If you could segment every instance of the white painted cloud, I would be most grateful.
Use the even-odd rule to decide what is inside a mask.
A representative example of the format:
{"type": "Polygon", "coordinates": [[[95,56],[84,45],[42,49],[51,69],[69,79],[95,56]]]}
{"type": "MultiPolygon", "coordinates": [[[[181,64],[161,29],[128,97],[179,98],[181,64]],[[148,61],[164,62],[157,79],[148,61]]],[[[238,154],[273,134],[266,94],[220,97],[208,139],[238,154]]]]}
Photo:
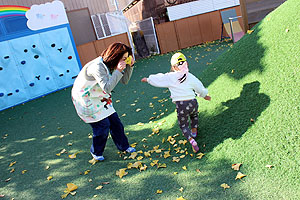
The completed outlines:
{"type": "Polygon", "coordinates": [[[28,28],[32,30],[38,30],[47,28],[51,27],[68,23],[68,21],[64,6],[64,5],[61,1],[55,0],[54,2],[37,5],[32,5],[30,9],[26,13],[26,18],[28,19],[27,24],[28,28]]]}

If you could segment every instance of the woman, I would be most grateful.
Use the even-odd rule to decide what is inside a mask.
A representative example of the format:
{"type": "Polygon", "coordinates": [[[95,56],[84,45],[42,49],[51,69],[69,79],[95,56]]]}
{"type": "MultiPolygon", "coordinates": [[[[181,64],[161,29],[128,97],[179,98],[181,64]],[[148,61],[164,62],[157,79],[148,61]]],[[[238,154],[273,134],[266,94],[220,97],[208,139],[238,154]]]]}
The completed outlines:
{"type": "Polygon", "coordinates": [[[118,149],[121,151],[133,152],[137,150],[129,146],[128,140],[124,132],[124,127],[112,105],[111,92],[120,80],[123,84],[127,84],[132,74],[134,61],[132,58],[132,53],[131,48],[121,43],[113,43],[101,53],[101,56],[91,61],[84,66],[78,75],[74,83],[72,90],[72,101],[80,118],[85,122],[91,125],[93,132],[93,142],[90,150],[91,154],[95,160],[100,161],[104,160],[103,154],[109,132],[110,132],[113,140],[118,149]]]}

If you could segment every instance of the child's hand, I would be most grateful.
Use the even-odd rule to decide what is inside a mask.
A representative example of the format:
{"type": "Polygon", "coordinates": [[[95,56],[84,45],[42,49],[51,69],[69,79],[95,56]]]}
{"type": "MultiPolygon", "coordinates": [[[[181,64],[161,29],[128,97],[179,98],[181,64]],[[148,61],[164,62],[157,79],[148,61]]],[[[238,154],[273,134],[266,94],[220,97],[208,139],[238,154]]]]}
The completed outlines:
{"type": "Polygon", "coordinates": [[[147,78],[145,77],[141,79],[141,82],[147,82],[147,78]]]}
{"type": "Polygon", "coordinates": [[[206,100],[210,101],[211,99],[211,97],[207,95],[203,98],[206,100]]]}

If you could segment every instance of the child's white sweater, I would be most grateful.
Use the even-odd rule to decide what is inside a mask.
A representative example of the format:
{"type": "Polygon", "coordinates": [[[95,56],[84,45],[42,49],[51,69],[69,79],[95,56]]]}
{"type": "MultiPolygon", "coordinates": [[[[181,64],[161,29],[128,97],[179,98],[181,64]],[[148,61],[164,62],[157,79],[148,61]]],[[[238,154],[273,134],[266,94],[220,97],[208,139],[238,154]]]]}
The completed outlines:
{"type": "Polygon", "coordinates": [[[158,87],[165,87],[169,89],[171,94],[172,102],[194,99],[196,95],[196,94],[201,97],[205,97],[208,93],[208,91],[203,85],[201,81],[192,74],[187,72],[185,81],[181,82],[181,84],[179,79],[183,77],[184,74],[180,72],[170,72],[165,74],[161,73],[153,75],[150,75],[148,79],[147,77],[147,82],[153,86],[158,87]]]}

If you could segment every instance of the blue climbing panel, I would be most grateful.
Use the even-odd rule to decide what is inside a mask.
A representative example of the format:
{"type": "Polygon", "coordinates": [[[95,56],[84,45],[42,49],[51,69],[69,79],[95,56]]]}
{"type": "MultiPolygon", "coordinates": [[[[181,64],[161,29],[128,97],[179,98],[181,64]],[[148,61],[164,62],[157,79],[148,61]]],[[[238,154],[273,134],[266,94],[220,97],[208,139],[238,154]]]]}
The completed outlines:
{"type": "Polygon", "coordinates": [[[26,25],[26,18],[22,17],[10,17],[6,18],[0,18],[0,106],[0,110],[2,110],[45,95],[72,85],[81,68],[79,58],[69,25],[65,24],[36,31],[29,30],[26,25]]]}

